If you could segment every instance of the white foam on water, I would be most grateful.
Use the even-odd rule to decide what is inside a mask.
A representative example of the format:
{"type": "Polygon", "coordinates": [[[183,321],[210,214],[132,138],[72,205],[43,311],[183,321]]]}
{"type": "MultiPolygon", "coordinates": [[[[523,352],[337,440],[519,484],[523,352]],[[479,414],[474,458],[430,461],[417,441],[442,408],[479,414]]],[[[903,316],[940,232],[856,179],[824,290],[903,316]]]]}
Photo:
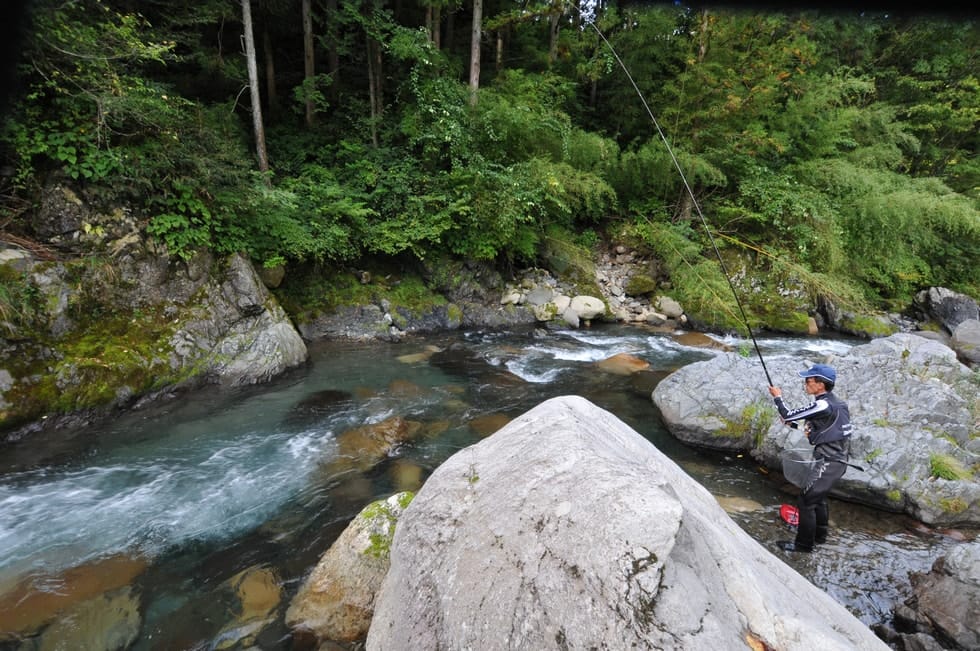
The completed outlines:
{"type": "Polygon", "coordinates": [[[115,553],[140,553],[151,557],[169,548],[194,540],[227,539],[262,523],[307,483],[307,478],[321,457],[326,437],[323,431],[298,433],[254,432],[235,438],[212,441],[210,449],[203,447],[185,452],[183,456],[63,470],[49,469],[8,476],[0,483],[0,578],[14,577],[28,571],[54,572],[103,555],[115,553]]]}
{"type": "Polygon", "coordinates": [[[549,368],[539,371],[534,370],[533,365],[535,360],[524,358],[508,360],[504,366],[512,373],[527,382],[544,384],[552,382],[561,374],[562,369],[558,368],[549,368]]]}

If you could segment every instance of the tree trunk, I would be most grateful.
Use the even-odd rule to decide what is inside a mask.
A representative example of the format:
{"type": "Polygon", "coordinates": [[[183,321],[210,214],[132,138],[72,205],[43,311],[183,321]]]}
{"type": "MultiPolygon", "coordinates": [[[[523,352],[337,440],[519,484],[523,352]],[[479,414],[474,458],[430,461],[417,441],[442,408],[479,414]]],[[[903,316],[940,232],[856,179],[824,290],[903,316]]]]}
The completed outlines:
{"type": "Polygon", "coordinates": [[[433,44],[437,50],[441,49],[441,6],[437,5],[433,11],[433,30],[432,34],[433,38],[433,44]]]}
{"type": "Polygon", "coordinates": [[[702,11],[698,39],[698,54],[697,59],[698,63],[703,63],[705,59],[708,47],[710,23],[708,10],[706,9],[702,11]]]}
{"type": "Polygon", "coordinates": [[[549,41],[548,60],[549,66],[555,63],[557,58],[558,38],[560,27],[560,22],[561,14],[554,11],[549,17],[549,41]]]}
{"type": "Polygon", "coordinates": [[[276,113],[279,105],[278,95],[276,85],[275,64],[271,39],[268,29],[263,27],[263,43],[267,97],[267,101],[270,113],[276,113]]]}
{"type": "Polygon", "coordinates": [[[470,94],[470,104],[475,106],[477,103],[477,95],[479,88],[480,66],[480,54],[482,30],[482,20],[483,0],[473,0],[473,15],[471,37],[471,53],[469,82],[470,94]]]}
{"type": "Polygon", "coordinates": [[[305,101],[305,119],[308,127],[312,127],[314,122],[314,104],[310,94],[313,89],[315,72],[314,61],[314,47],[313,38],[311,0],[303,0],[301,9],[302,15],[304,54],[304,77],[306,84],[307,95],[305,101]]]}
{"type": "Polygon", "coordinates": [[[382,115],[383,99],[382,90],[381,49],[380,44],[368,34],[366,46],[370,104],[370,118],[372,141],[374,148],[379,147],[378,126],[382,115]]]}
{"type": "Polygon", "coordinates": [[[454,9],[448,8],[448,14],[446,20],[446,38],[444,39],[447,44],[447,50],[451,51],[455,42],[455,20],[456,12],[454,9]]]}
{"type": "MultiPolygon", "coordinates": [[[[329,97],[334,102],[339,101],[339,85],[340,59],[337,47],[337,29],[335,25],[331,25],[328,29],[328,33],[331,37],[331,43],[328,55],[328,65],[331,81],[329,89],[329,97]]],[[[328,18],[332,19],[338,15],[338,4],[337,0],[328,0],[326,14],[328,18]]]]}
{"type": "MultiPolygon", "coordinates": [[[[250,0],[241,0],[248,72],[251,102],[251,109],[253,120],[259,168],[261,172],[267,173],[269,168],[262,115],[253,30],[250,0]]],[[[265,180],[267,185],[272,185],[267,174],[265,180]]]]}
{"type": "Polygon", "coordinates": [[[503,27],[496,29],[496,45],[495,68],[496,72],[500,73],[503,63],[503,50],[504,46],[503,31],[503,27]]]}
{"type": "Polygon", "coordinates": [[[692,197],[685,186],[681,191],[679,199],[677,212],[675,216],[675,222],[689,222],[693,217],[694,202],[692,197]]]}

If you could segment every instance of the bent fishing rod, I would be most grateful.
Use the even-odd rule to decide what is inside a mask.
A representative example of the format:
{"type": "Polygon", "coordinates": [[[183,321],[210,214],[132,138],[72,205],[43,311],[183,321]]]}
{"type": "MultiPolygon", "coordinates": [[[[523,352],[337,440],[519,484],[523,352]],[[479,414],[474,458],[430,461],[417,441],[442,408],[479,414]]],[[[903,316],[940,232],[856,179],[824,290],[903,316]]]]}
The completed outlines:
{"type": "Polygon", "coordinates": [[[662,128],[628,69],[612,45],[597,26],[594,19],[586,17],[583,13],[583,17],[605,44],[625,74],[638,96],[666,149],[678,172],[689,197],[708,237],[719,263],[722,272],[731,290],[740,314],[761,364],[769,386],[774,386],[760,349],[734,285],[709,227],[699,204],[679,162],[662,128]]]}

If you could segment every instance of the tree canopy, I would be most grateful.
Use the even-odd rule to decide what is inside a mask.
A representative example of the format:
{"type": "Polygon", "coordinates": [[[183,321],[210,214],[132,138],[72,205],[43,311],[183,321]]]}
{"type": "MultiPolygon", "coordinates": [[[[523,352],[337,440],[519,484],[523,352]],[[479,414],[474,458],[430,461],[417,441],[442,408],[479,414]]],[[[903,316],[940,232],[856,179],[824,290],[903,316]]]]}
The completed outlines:
{"type": "Polygon", "coordinates": [[[259,172],[240,4],[222,1],[37,0],[17,68],[19,94],[10,100],[0,139],[5,230],[31,236],[31,209],[45,183],[68,178],[92,201],[128,205],[175,256],[189,256],[202,246],[218,252],[245,251],[259,264],[330,265],[378,255],[411,260],[443,255],[533,265],[555,232],[585,246],[604,230],[632,234],[662,254],[672,274],[711,266],[704,231],[693,222],[696,207],[727,248],[760,255],[759,262],[797,270],[810,289],[888,305],[934,284],[980,296],[980,169],[976,157],[980,120],[977,23],[970,17],[892,13],[750,10],[613,2],[575,4],[566,0],[483,0],[476,5],[482,16],[473,41],[473,3],[454,0],[252,0],[251,9],[269,172],[259,172]],[[471,64],[474,44],[481,54],[476,85],[471,64]]]}

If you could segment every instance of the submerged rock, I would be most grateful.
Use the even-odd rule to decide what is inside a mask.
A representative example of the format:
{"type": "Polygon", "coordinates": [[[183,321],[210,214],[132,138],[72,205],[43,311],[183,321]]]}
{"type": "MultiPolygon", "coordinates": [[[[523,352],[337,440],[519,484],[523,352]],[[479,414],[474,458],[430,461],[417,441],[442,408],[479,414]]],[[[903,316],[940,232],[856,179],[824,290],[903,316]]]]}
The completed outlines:
{"type": "MultiPolygon", "coordinates": [[[[899,627],[913,632],[902,634],[902,638],[927,636],[947,641],[945,648],[965,649],[980,649],[980,541],[958,545],[946,555],[936,560],[930,572],[914,573],[911,578],[915,594],[897,614],[896,621],[899,627]]],[[[915,648],[909,644],[904,648],[915,648]]]]}
{"type": "Polygon", "coordinates": [[[287,610],[285,621],[296,638],[306,640],[313,638],[318,642],[333,641],[352,641],[365,638],[374,610],[375,598],[389,565],[389,549],[396,523],[413,495],[403,492],[381,501],[370,504],[362,510],[323,556],[312,572],[306,579],[287,610]]]}

